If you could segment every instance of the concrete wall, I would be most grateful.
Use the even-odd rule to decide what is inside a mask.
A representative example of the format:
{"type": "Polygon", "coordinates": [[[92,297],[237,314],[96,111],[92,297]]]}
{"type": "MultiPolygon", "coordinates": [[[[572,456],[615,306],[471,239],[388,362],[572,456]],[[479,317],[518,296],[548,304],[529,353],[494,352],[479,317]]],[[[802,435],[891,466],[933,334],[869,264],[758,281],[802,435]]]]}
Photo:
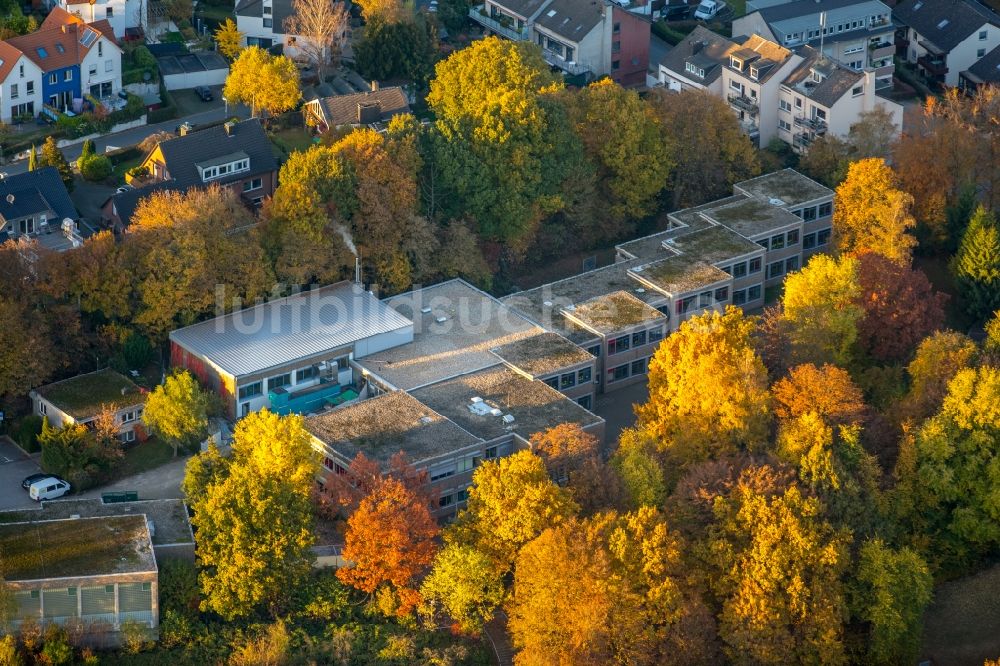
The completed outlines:
{"type": "Polygon", "coordinates": [[[212,70],[165,75],[163,79],[165,87],[169,90],[188,89],[200,86],[218,86],[224,84],[228,75],[228,69],[212,69],[212,70]]]}

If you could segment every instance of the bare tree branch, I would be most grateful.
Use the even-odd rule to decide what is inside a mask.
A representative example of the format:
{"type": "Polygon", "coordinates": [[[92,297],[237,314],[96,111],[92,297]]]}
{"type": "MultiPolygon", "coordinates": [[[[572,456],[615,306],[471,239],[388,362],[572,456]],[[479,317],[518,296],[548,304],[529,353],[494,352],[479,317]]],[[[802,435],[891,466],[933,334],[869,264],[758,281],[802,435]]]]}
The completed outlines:
{"type": "Polygon", "coordinates": [[[295,41],[289,44],[299,51],[306,60],[315,66],[318,77],[322,83],[324,67],[328,64],[332,64],[341,54],[345,45],[349,21],[349,13],[344,3],[331,0],[292,0],[293,13],[284,22],[285,33],[295,41]]]}

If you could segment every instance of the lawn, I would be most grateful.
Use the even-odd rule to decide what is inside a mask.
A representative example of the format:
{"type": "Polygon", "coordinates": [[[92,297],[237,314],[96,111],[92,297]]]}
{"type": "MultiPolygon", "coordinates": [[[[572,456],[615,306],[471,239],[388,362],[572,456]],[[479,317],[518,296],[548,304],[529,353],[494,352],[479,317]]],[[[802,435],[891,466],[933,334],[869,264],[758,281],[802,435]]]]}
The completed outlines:
{"type": "Polygon", "coordinates": [[[174,460],[172,447],[165,442],[155,437],[151,437],[147,441],[134,446],[126,451],[124,459],[119,468],[119,476],[123,478],[151,470],[174,460]]]}
{"type": "Polygon", "coordinates": [[[295,151],[306,151],[313,143],[313,137],[310,132],[302,128],[289,128],[271,132],[270,139],[283,153],[288,154],[295,151]]]}
{"type": "Polygon", "coordinates": [[[987,659],[994,659],[1000,655],[1000,564],[976,575],[942,584],[936,588],[934,601],[924,617],[924,638],[920,658],[932,659],[935,664],[980,666],[987,659]]]}
{"type": "Polygon", "coordinates": [[[733,12],[732,18],[738,18],[744,16],[746,13],[746,0],[726,0],[727,4],[732,8],[733,12]]]}
{"type": "Polygon", "coordinates": [[[114,167],[114,174],[117,186],[125,184],[125,174],[131,169],[140,165],[146,157],[141,154],[132,159],[123,161],[114,167]]]}

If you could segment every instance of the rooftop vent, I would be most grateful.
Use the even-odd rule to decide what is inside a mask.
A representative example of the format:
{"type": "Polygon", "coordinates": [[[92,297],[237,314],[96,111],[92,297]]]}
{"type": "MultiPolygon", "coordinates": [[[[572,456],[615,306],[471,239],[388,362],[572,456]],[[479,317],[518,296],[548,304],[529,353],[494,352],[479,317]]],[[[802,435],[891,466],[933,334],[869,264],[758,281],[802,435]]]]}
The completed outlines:
{"type": "Polygon", "coordinates": [[[426,425],[431,424],[433,420],[431,417],[424,415],[426,416],[421,416],[419,420],[421,424],[426,425]]]}
{"type": "Polygon", "coordinates": [[[545,300],[547,301],[543,301],[543,306],[548,307],[552,307],[553,303],[551,301],[545,300]]]}
{"type": "Polygon", "coordinates": [[[768,199],[769,204],[773,206],[783,206],[786,204],[785,203],[782,199],[778,198],[772,197],[768,199]]]}
{"type": "Polygon", "coordinates": [[[638,294],[643,294],[646,292],[645,288],[640,287],[633,290],[638,294]]]}
{"type": "Polygon", "coordinates": [[[470,402],[475,404],[476,403],[484,402],[483,401],[481,397],[476,396],[471,398],[470,402]]]}
{"type": "Polygon", "coordinates": [[[15,198],[14,194],[7,194],[6,199],[7,203],[12,205],[14,203],[15,199],[15,198]]]}
{"type": "Polygon", "coordinates": [[[505,424],[510,424],[514,423],[515,419],[515,417],[511,414],[506,414],[502,416],[502,419],[505,424]]]}
{"type": "Polygon", "coordinates": [[[446,316],[439,316],[435,318],[435,321],[440,324],[440,323],[444,323],[449,318],[446,316]]]}
{"type": "Polygon", "coordinates": [[[489,412],[491,416],[500,417],[502,414],[501,410],[497,408],[491,408],[489,412]]]}
{"type": "Polygon", "coordinates": [[[938,29],[944,29],[949,23],[949,19],[944,19],[938,23],[937,26],[938,29]]]}
{"type": "Polygon", "coordinates": [[[422,308],[421,308],[420,312],[424,314],[428,314],[433,310],[429,307],[424,307],[422,308]]]}

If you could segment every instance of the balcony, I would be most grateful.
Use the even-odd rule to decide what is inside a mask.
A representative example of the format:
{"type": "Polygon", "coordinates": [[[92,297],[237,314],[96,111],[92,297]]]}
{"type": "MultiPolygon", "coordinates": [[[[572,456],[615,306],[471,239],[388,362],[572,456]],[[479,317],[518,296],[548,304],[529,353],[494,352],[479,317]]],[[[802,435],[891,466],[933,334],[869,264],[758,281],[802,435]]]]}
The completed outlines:
{"type": "Polygon", "coordinates": [[[557,54],[544,48],[542,51],[543,58],[548,64],[561,70],[572,76],[584,74],[591,70],[587,67],[574,62],[565,60],[557,54]]]}
{"type": "Polygon", "coordinates": [[[896,49],[894,42],[884,42],[874,43],[869,45],[870,59],[874,61],[882,58],[894,56],[896,49]]]}
{"type": "Polygon", "coordinates": [[[757,100],[748,96],[740,94],[730,94],[728,100],[731,106],[751,114],[752,115],[757,115],[759,110],[757,100]]]}
{"type": "Polygon", "coordinates": [[[808,149],[813,143],[814,139],[811,135],[803,133],[794,135],[793,139],[793,143],[796,147],[804,149],[808,149]]]}
{"type": "Polygon", "coordinates": [[[821,135],[827,131],[827,123],[823,120],[819,118],[801,117],[794,117],[794,124],[797,126],[806,128],[821,135]]]}
{"type": "Polygon", "coordinates": [[[497,34],[513,41],[529,41],[529,31],[527,26],[519,30],[514,20],[504,16],[499,20],[492,18],[486,13],[485,5],[480,5],[469,9],[469,17],[487,29],[497,34]]]}
{"type": "Polygon", "coordinates": [[[917,63],[922,68],[932,77],[943,77],[947,74],[948,69],[942,57],[926,54],[918,58],[917,63]]]}

